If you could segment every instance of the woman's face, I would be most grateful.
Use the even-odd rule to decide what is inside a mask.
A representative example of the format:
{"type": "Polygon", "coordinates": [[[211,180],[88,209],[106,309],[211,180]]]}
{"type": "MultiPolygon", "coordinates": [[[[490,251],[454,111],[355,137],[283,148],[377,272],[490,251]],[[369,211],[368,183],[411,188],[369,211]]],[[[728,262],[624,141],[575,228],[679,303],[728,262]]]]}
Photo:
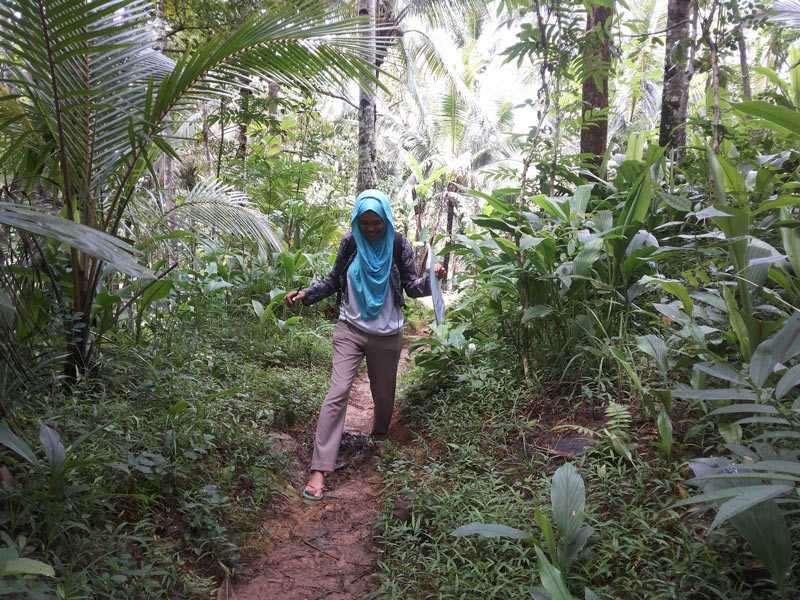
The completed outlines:
{"type": "Polygon", "coordinates": [[[372,211],[366,211],[358,217],[358,225],[361,232],[368,241],[377,241],[382,237],[385,231],[385,224],[382,218],[376,213],[372,211]]]}

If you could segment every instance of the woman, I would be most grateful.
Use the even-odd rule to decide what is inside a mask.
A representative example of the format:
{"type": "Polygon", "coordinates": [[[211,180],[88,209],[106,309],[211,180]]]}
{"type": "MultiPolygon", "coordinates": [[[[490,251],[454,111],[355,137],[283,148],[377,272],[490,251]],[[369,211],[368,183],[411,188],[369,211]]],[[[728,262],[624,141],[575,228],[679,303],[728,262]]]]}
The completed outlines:
{"type": "MultiPolygon", "coordinates": [[[[306,305],[315,303],[336,292],[340,315],[333,338],[333,364],[330,389],[322,405],[316,431],[310,478],[302,494],[308,500],[319,500],[323,497],[325,473],[333,471],[343,431],[349,392],[362,359],[366,356],[370,386],[374,404],[373,435],[385,435],[388,431],[394,404],[397,371],[403,340],[403,291],[413,298],[431,295],[429,277],[417,277],[411,244],[395,230],[388,196],[377,190],[366,190],[358,195],[351,217],[351,230],[341,241],[333,268],[328,276],[304,290],[287,294],[286,301],[289,306],[301,300],[306,305]]],[[[437,277],[444,276],[444,268],[437,266],[437,277]]]]}

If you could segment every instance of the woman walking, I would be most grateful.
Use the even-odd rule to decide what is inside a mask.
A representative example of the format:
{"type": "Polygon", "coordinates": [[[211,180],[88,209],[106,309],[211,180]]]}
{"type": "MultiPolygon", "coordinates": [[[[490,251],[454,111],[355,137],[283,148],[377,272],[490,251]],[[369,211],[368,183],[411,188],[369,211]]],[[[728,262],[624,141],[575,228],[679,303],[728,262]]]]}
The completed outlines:
{"type": "MultiPolygon", "coordinates": [[[[388,432],[394,404],[397,372],[403,340],[403,292],[413,298],[431,295],[429,277],[417,277],[411,245],[405,237],[395,231],[388,196],[377,190],[365,190],[358,195],[351,216],[351,230],[341,241],[333,268],[326,277],[304,290],[287,294],[286,301],[290,306],[299,300],[308,306],[336,293],[340,314],[333,338],[333,363],[330,388],[322,405],[316,431],[310,478],[302,494],[308,500],[319,500],[323,498],[325,473],[333,471],[343,431],[348,397],[362,359],[366,356],[370,386],[374,404],[373,435],[384,435],[388,432]]],[[[437,278],[445,274],[440,265],[437,269],[437,278]]]]}

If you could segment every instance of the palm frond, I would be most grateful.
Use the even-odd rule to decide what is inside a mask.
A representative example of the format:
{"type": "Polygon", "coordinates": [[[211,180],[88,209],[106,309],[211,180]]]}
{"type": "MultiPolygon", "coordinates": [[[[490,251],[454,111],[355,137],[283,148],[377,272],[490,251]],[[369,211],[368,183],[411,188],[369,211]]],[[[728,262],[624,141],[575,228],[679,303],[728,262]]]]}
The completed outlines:
{"type": "Polygon", "coordinates": [[[0,36],[0,46],[10,58],[11,82],[29,100],[57,145],[65,196],[69,199],[73,192],[88,196],[101,185],[114,169],[120,156],[131,145],[130,132],[132,126],[140,126],[147,89],[147,82],[164,76],[171,71],[174,63],[153,49],[156,37],[145,25],[151,3],[147,0],[1,0],[0,5],[0,28],[14,35],[0,36]]]}
{"type": "Polygon", "coordinates": [[[765,15],[770,22],[793,28],[800,28],[800,0],[775,0],[773,6],[765,11],[765,15]]]}
{"type": "Polygon", "coordinates": [[[101,259],[122,272],[133,277],[152,278],[152,274],[147,268],[139,264],[134,257],[135,251],[131,246],[122,240],[93,228],[57,216],[23,208],[18,205],[9,203],[0,203],[0,224],[11,226],[37,235],[41,235],[77,249],[84,253],[101,259]]]}
{"type": "Polygon", "coordinates": [[[187,229],[197,229],[198,225],[225,235],[252,240],[263,255],[269,255],[270,250],[282,251],[283,244],[275,226],[251,203],[246,194],[213,178],[198,182],[186,196],[185,200],[169,210],[163,211],[162,222],[173,213],[184,225],[187,229]]]}
{"type": "Polygon", "coordinates": [[[398,13],[398,22],[408,16],[417,16],[424,20],[433,27],[446,28],[455,24],[462,24],[470,19],[475,20],[483,18],[487,15],[487,3],[482,0],[409,0],[398,13]]]}

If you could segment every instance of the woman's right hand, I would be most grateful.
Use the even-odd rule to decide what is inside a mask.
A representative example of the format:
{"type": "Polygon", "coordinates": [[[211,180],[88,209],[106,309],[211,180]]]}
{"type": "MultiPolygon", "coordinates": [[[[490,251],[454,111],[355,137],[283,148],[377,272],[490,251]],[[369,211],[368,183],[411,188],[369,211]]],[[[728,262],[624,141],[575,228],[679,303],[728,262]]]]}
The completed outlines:
{"type": "Polygon", "coordinates": [[[291,306],[297,302],[302,301],[306,296],[306,292],[303,290],[300,291],[287,293],[284,299],[287,306],[291,306]]]}

